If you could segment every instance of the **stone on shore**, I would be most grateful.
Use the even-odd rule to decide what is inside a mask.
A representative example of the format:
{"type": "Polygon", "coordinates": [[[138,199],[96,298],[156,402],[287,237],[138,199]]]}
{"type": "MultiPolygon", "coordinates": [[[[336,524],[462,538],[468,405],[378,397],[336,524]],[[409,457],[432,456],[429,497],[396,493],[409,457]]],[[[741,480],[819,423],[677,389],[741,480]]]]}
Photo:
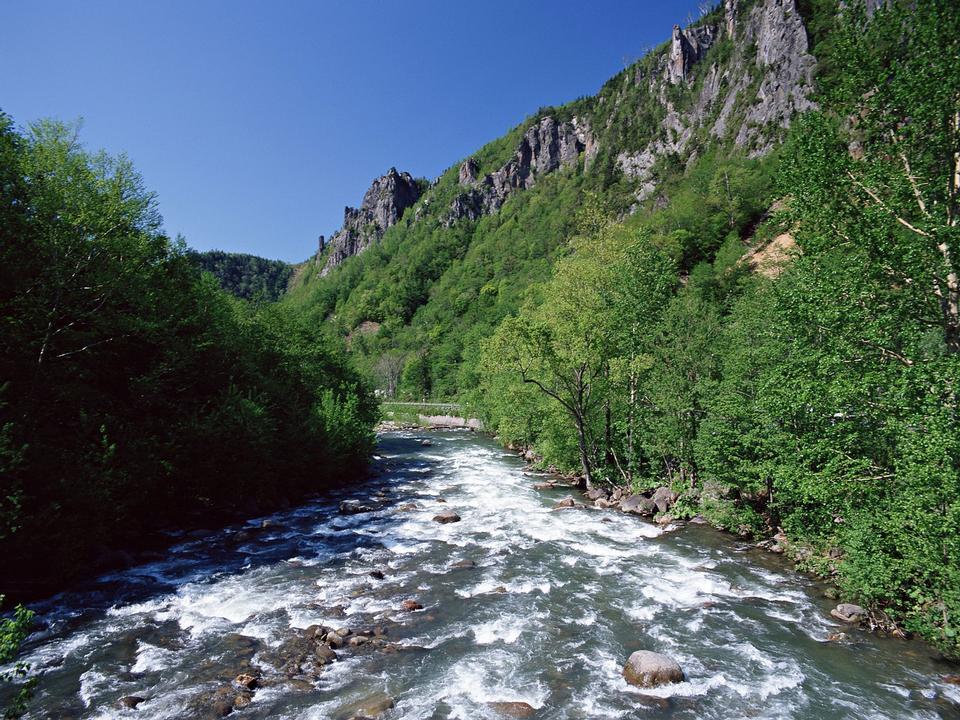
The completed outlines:
{"type": "Polygon", "coordinates": [[[867,617],[867,612],[864,608],[858,605],[847,603],[841,603],[834,608],[831,612],[831,616],[844,622],[858,624],[867,617]]]}
{"type": "Polygon", "coordinates": [[[678,495],[669,488],[664,486],[657,488],[651,499],[659,512],[664,513],[668,512],[675,502],[678,495]]]}

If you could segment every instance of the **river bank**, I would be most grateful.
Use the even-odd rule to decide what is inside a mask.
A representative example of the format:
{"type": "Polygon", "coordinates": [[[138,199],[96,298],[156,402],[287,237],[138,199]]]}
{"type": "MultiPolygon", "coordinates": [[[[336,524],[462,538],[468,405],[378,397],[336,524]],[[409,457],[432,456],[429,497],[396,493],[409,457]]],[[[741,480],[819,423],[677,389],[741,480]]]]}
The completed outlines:
{"type": "Polygon", "coordinates": [[[25,659],[45,674],[31,718],[203,718],[235,713],[238,717],[342,720],[362,714],[393,720],[490,718],[627,718],[639,713],[675,718],[777,717],[781,718],[956,717],[960,692],[943,678],[951,671],[920,643],[892,642],[855,630],[839,641],[828,638],[844,627],[827,616],[820,585],[786,569],[784,560],[702,525],[687,524],[672,531],[630,514],[580,507],[553,509],[570,492],[566,487],[536,491],[523,462],[478,432],[417,430],[383,433],[368,480],[346,491],[179,542],[162,559],[101,577],[94,585],[52,597],[38,606],[44,625],[27,643],[25,659]],[[657,650],[677,659],[687,677],[683,682],[642,691],[623,680],[624,662],[636,650],[657,650]],[[440,523],[451,512],[461,520],[440,523]]]}

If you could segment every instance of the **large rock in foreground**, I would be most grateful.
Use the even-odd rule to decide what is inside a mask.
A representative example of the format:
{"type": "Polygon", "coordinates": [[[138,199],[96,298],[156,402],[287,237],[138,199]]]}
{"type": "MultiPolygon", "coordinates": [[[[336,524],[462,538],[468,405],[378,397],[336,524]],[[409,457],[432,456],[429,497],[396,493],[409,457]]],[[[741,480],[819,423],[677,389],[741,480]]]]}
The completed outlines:
{"type": "Polygon", "coordinates": [[[668,656],[650,651],[641,650],[631,654],[623,671],[624,677],[628,683],[641,687],[650,688],[666,684],[681,682],[684,680],[684,674],[682,669],[676,661],[668,656]]]}

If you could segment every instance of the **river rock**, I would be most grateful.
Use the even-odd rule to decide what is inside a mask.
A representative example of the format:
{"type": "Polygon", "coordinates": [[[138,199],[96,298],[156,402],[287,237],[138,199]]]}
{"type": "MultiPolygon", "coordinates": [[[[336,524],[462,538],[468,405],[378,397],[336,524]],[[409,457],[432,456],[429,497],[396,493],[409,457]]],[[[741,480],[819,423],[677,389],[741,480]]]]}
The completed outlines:
{"type": "Polygon", "coordinates": [[[619,507],[621,511],[645,516],[653,516],[656,506],[653,500],[643,495],[630,495],[620,501],[619,507]]]}
{"type": "Polygon", "coordinates": [[[844,622],[858,624],[866,617],[867,613],[865,609],[858,605],[847,603],[841,603],[834,608],[831,612],[831,616],[844,622]]]}
{"type": "Polygon", "coordinates": [[[385,577],[384,572],[378,569],[376,569],[369,572],[369,576],[374,579],[379,580],[383,580],[385,577]]]}
{"type": "Polygon", "coordinates": [[[395,706],[395,702],[393,698],[383,693],[378,693],[369,696],[358,701],[342,707],[338,717],[345,717],[358,719],[369,719],[374,720],[382,715],[395,706]]]}
{"type": "Polygon", "coordinates": [[[487,705],[496,712],[501,715],[516,718],[527,718],[531,717],[535,714],[536,709],[526,702],[488,702],[487,705]]]}
{"type": "Polygon", "coordinates": [[[236,690],[229,686],[222,686],[214,690],[202,693],[190,701],[191,708],[202,718],[213,718],[226,717],[234,711],[236,701],[239,696],[236,690]]]}
{"type": "Polygon", "coordinates": [[[663,513],[668,512],[675,502],[678,495],[669,488],[664,486],[656,489],[651,499],[659,512],[663,513]]]}
{"type": "Polygon", "coordinates": [[[341,502],[339,506],[339,513],[348,515],[366,513],[374,511],[373,507],[354,501],[345,500],[341,502]]]}
{"type": "Polygon", "coordinates": [[[585,494],[588,500],[595,501],[602,498],[605,499],[609,496],[610,492],[603,488],[594,488],[587,491],[585,494]]]}
{"type": "Polygon", "coordinates": [[[461,517],[453,511],[446,510],[432,517],[434,521],[443,524],[447,524],[461,521],[461,517]]]}
{"type": "Polygon", "coordinates": [[[538,491],[550,490],[555,488],[557,484],[550,482],[545,482],[543,483],[538,483],[534,484],[533,488],[538,491]]]}
{"type": "Polygon", "coordinates": [[[554,506],[555,509],[572,508],[576,507],[576,503],[573,497],[566,497],[556,502],[554,506]]]}
{"type": "MultiPolygon", "coordinates": [[[[325,665],[335,661],[338,657],[333,648],[327,645],[319,645],[315,652],[318,661],[325,665]]],[[[341,639],[341,646],[342,644],[342,637],[341,639]]]]}
{"type": "Polygon", "coordinates": [[[472,569],[476,568],[476,564],[473,560],[467,559],[463,559],[452,564],[451,567],[453,569],[472,569]]]}
{"type": "Polygon", "coordinates": [[[249,690],[252,690],[256,688],[258,684],[258,678],[248,673],[242,673],[235,678],[235,683],[240,686],[249,690]]]}
{"type": "Polygon", "coordinates": [[[402,606],[404,610],[411,612],[421,610],[423,609],[423,605],[415,600],[409,599],[403,601],[402,606]]]}
{"type": "Polygon", "coordinates": [[[684,673],[679,664],[671,657],[655,652],[641,650],[631,654],[623,671],[624,677],[628,683],[641,687],[650,688],[666,684],[681,682],[684,680],[684,673]]]}
{"type": "Polygon", "coordinates": [[[123,697],[118,700],[118,705],[123,708],[136,709],[138,705],[146,701],[144,697],[133,695],[123,697]]]}

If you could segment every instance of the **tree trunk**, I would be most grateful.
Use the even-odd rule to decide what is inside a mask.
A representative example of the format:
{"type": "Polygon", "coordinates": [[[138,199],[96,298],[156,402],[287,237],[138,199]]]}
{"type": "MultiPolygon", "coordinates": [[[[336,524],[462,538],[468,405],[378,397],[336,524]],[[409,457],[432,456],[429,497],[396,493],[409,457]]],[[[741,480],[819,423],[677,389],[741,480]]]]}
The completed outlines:
{"type": "Polygon", "coordinates": [[[578,484],[579,488],[584,491],[591,489],[593,482],[591,466],[587,441],[583,418],[576,416],[575,421],[577,426],[578,438],[578,445],[583,475],[578,484]]]}

